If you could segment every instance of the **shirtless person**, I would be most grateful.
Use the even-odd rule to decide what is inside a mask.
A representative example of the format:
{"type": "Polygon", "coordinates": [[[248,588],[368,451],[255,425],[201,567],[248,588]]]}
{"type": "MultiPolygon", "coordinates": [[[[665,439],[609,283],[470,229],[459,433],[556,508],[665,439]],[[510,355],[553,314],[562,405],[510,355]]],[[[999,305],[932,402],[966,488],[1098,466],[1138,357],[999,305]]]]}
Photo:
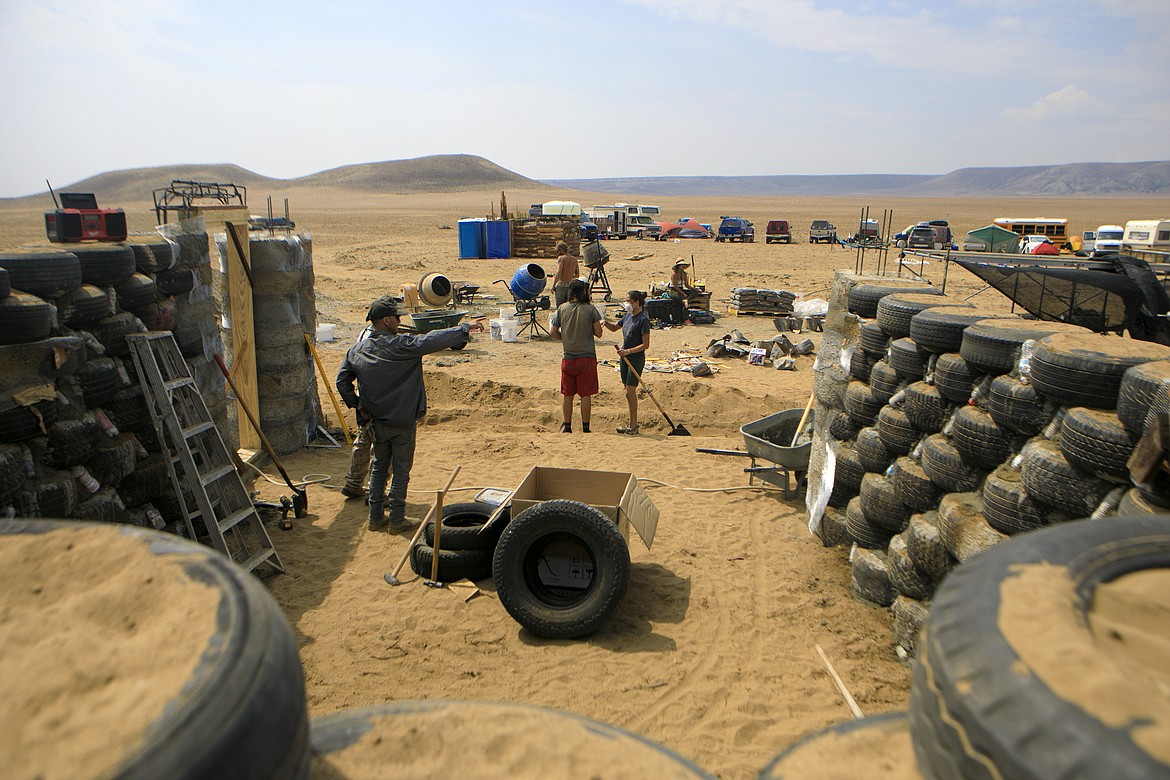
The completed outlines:
{"type": "Polygon", "coordinates": [[[567,302],[569,298],[569,284],[581,275],[577,258],[570,254],[566,243],[562,241],[556,245],[557,259],[557,270],[554,279],[555,306],[558,307],[567,302]]]}

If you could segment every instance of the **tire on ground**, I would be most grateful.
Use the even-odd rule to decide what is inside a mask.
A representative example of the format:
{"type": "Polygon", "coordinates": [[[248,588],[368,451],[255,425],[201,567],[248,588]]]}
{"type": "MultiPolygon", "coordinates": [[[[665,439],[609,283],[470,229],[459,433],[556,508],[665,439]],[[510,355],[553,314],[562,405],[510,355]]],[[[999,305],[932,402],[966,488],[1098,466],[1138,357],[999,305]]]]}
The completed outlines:
{"type": "MultiPolygon", "coordinates": [[[[304,680],[297,644],[281,610],[259,581],[213,550],[171,535],[128,526],[110,528],[111,540],[128,537],[148,546],[154,557],[176,561],[190,579],[217,591],[215,630],[188,681],[149,728],[142,741],[126,753],[113,773],[120,777],[302,777],[308,775],[309,739],[304,680]]],[[[44,522],[23,520],[0,521],[0,534],[39,534],[93,527],[73,522],[44,522]]]]}
{"type": "Polygon", "coordinates": [[[492,573],[500,600],[512,617],[535,635],[551,638],[574,638],[593,632],[606,622],[621,602],[628,585],[630,564],[628,547],[616,526],[597,509],[576,501],[554,500],[541,502],[519,513],[504,531],[494,553],[492,573]],[[550,557],[561,560],[555,581],[546,574],[550,557]],[[585,562],[583,567],[568,565],[573,558],[585,562]]]}
{"type": "Polygon", "coordinates": [[[1132,665],[1118,663],[1119,652],[1131,656],[1121,640],[1095,627],[1094,605],[1104,584],[1155,568],[1170,568],[1170,530],[1161,518],[1117,518],[1104,521],[1068,523],[1030,533],[987,552],[953,572],[935,594],[912,681],[910,704],[912,739],[920,770],[928,777],[962,777],[1065,778],[1069,780],[1150,778],[1167,775],[1167,763],[1139,741],[1137,723],[1150,722],[1166,705],[1145,674],[1133,674],[1132,665]],[[1078,680],[1091,679],[1108,697],[1078,695],[1078,680]]]}
{"type": "MultiPolygon", "coordinates": [[[[497,507],[489,503],[473,501],[449,504],[443,506],[443,523],[441,535],[441,548],[445,550],[493,550],[499,538],[510,519],[510,508],[505,508],[500,516],[489,529],[483,531],[484,525],[497,507]]],[[[434,521],[430,520],[424,531],[424,539],[427,545],[434,546],[434,521]]]]}
{"type": "Polygon", "coordinates": [[[851,558],[851,579],[853,595],[860,599],[886,608],[892,604],[897,594],[890,578],[886,553],[879,550],[859,547],[853,551],[851,558]]]}
{"type": "MultiPolygon", "coordinates": [[[[484,549],[466,550],[440,548],[437,574],[437,582],[454,582],[462,579],[483,580],[491,576],[491,550],[484,549]]],[[[432,573],[434,558],[434,547],[420,541],[411,548],[409,558],[412,571],[421,576],[429,579],[432,573]]]]}

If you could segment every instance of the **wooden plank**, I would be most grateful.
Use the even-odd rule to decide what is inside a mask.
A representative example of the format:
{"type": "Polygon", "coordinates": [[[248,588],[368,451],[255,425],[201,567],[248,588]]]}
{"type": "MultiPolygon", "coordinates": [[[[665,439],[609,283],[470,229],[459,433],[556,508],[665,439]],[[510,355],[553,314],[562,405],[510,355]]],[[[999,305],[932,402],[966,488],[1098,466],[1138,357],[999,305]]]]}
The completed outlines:
{"type": "MultiPolygon", "coordinates": [[[[230,313],[233,353],[232,377],[237,389],[237,403],[246,405],[259,419],[259,405],[256,369],[252,291],[245,268],[250,267],[249,237],[247,227],[225,222],[225,228],[228,233],[227,250],[227,281],[230,299],[230,313]]],[[[261,445],[259,435],[252,427],[246,414],[241,410],[237,410],[240,449],[257,450],[261,445]]]]}

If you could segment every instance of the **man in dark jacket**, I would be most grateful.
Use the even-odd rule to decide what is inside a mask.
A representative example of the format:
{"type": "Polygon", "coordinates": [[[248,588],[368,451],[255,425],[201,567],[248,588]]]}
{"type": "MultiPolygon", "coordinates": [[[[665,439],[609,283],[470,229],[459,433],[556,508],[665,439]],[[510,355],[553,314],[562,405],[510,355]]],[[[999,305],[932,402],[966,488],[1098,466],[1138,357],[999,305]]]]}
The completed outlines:
{"type": "Polygon", "coordinates": [[[349,349],[337,375],[336,386],[346,404],[373,420],[373,459],[369,488],[369,529],[378,531],[390,525],[400,529],[408,526],[405,514],[406,496],[415,449],[416,423],[426,413],[426,398],[421,359],[424,355],[467,344],[470,330],[483,330],[479,323],[462,323],[454,327],[423,334],[399,334],[400,316],[395,299],[388,296],[377,299],[366,314],[372,330],[368,338],[355,344],[349,349]],[[389,519],[383,515],[388,474],[392,474],[388,498],[389,519]]]}

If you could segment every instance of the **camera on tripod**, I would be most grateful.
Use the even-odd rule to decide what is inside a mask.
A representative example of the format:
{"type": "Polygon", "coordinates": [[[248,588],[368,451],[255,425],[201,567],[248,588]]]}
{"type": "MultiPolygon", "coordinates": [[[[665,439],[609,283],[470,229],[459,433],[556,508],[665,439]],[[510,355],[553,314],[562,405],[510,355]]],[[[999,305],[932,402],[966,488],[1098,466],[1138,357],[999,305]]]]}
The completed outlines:
{"type": "Polygon", "coordinates": [[[537,298],[527,299],[516,299],[515,304],[518,316],[531,312],[543,310],[549,310],[551,307],[550,296],[544,295],[537,298]]]}

